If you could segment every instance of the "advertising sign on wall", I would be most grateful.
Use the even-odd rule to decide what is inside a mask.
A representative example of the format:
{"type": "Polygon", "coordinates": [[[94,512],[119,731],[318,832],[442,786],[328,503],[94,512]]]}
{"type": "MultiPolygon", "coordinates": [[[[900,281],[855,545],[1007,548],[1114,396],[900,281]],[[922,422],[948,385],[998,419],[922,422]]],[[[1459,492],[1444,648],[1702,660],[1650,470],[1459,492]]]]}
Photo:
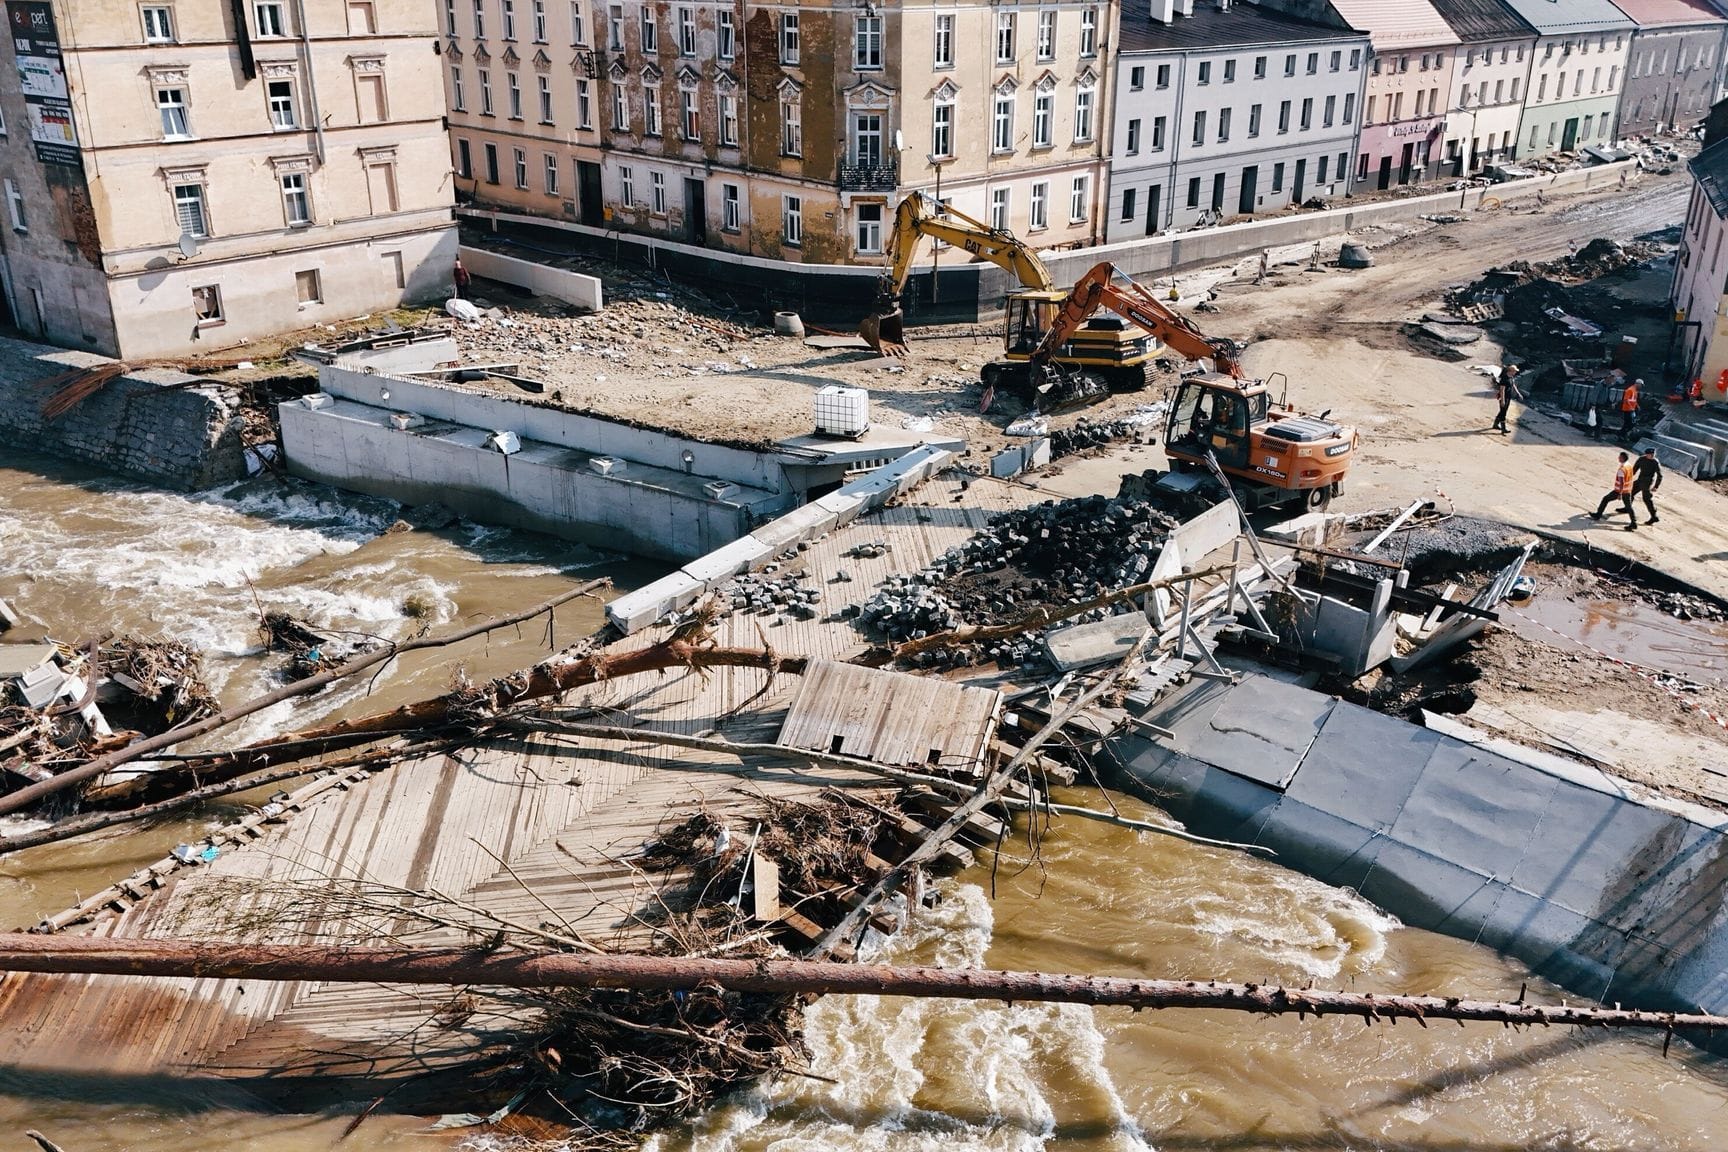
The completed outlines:
{"type": "Polygon", "coordinates": [[[81,163],[74,129],[68,89],[51,5],[40,0],[8,0],[7,7],[20,81],[29,120],[29,129],[38,159],[44,163],[77,166],[81,163]]]}

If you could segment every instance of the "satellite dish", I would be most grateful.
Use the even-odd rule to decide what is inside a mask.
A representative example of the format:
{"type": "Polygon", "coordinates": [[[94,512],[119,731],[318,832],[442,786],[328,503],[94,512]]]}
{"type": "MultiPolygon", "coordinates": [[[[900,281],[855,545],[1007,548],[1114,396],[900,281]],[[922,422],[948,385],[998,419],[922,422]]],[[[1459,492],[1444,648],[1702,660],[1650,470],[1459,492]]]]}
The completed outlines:
{"type": "Polygon", "coordinates": [[[901,129],[895,129],[893,138],[895,151],[905,151],[904,135],[901,129]]]}
{"type": "Polygon", "coordinates": [[[198,240],[189,232],[182,232],[178,241],[178,249],[183,259],[190,259],[198,253],[198,240]]]}

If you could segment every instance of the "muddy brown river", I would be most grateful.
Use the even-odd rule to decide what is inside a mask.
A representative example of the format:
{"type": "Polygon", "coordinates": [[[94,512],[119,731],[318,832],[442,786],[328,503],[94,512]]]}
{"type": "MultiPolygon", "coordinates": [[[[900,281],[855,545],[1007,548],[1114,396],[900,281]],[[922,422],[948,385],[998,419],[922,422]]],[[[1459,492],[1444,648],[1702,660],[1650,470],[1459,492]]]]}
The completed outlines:
{"type": "MultiPolygon", "coordinates": [[[[1427,1152],[1723,1148],[1728,1127],[1728,1065],[1655,1040],[1564,1032],[1517,1033],[1489,1026],[1387,1026],[1174,1013],[829,997],[812,1008],[807,1027],[816,1078],[787,1078],[746,1092],[653,1143],[656,1152],[960,1152],[964,1150],[1408,1150],[1427,1152]]],[[[440,533],[386,533],[399,511],[390,504],[267,479],[190,497],[164,494],[14,454],[0,456],[0,592],[29,618],[23,631],[71,641],[103,629],[185,639],[211,652],[210,671],[225,700],[241,700],[274,681],[255,634],[259,602],[332,626],[400,637],[422,625],[400,611],[411,593],[432,604],[436,627],[528,606],[597,574],[631,587],[654,569],[528,534],[461,526],[440,533]]],[[[1131,976],[1293,981],[1347,989],[1513,997],[1528,976],[1519,965],[1478,946],[1409,928],[1354,895],[1248,857],[1087,823],[1062,822],[1043,839],[1036,862],[1011,856],[944,884],[939,904],[882,947],[887,958],[1131,976]]],[[[242,1093],[208,1081],[43,1075],[0,1067],[0,1147],[27,1147],[22,1130],[36,1127],[71,1152],[175,1152],[217,1148],[288,1152],[337,1148],[346,1116],[277,1114],[242,1093]]],[[[234,809],[213,807],[190,818],[0,858],[0,924],[27,925],[220,821],[234,809]]],[[[545,647],[538,623],[395,665],[370,690],[358,684],[252,719],[238,736],[250,737],[442,690],[460,670],[476,678],[530,663],[545,647]]],[[[502,1147],[487,1137],[430,1131],[422,1118],[375,1116],[341,1147],[428,1149],[502,1147]]],[[[558,612],[560,643],[599,625],[599,606],[581,601],[558,612]]],[[[1559,991],[1532,981],[1532,995],[1559,997],[1559,991]]]]}

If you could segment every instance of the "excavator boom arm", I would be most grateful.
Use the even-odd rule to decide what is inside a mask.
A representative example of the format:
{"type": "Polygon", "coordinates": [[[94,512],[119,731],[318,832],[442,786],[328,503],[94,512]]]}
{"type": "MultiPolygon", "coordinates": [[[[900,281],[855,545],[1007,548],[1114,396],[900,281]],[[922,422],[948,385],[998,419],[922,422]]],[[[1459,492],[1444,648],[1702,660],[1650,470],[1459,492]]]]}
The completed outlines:
{"type": "Polygon", "coordinates": [[[1141,285],[1119,276],[1114,265],[1106,261],[1093,267],[1077,284],[1060,307],[1048,333],[1031,359],[1035,362],[1048,361],[1100,307],[1106,307],[1159,337],[1169,348],[1190,359],[1211,358],[1219,371],[1240,379],[1242,372],[1236,357],[1236,345],[1231,341],[1207,337],[1192,321],[1159,301],[1141,285]]]}
{"type": "Polygon", "coordinates": [[[1023,287],[1049,291],[1054,285],[1041,260],[1031,248],[1011,233],[991,227],[918,191],[907,195],[897,209],[889,249],[890,256],[883,294],[897,301],[904,289],[921,239],[926,235],[982,258],[1013,273],[1023,287]]]}

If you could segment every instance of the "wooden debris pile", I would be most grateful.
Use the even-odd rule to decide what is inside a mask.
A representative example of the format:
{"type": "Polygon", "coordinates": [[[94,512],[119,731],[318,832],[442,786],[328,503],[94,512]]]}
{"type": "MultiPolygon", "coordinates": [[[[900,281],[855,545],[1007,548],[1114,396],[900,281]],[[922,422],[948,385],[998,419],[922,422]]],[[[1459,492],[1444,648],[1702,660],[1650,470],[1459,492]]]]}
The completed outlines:
{"type": "Polygon", "coordinates": [[[183,642],[150,640],[121,635],[104,641],[98,649],[98,668],[124,692],[103,694],[104,707],[117,720],[147,733],[156,733],[215,714],[221,705],[205,678],[202,652],[183,642]]]}

